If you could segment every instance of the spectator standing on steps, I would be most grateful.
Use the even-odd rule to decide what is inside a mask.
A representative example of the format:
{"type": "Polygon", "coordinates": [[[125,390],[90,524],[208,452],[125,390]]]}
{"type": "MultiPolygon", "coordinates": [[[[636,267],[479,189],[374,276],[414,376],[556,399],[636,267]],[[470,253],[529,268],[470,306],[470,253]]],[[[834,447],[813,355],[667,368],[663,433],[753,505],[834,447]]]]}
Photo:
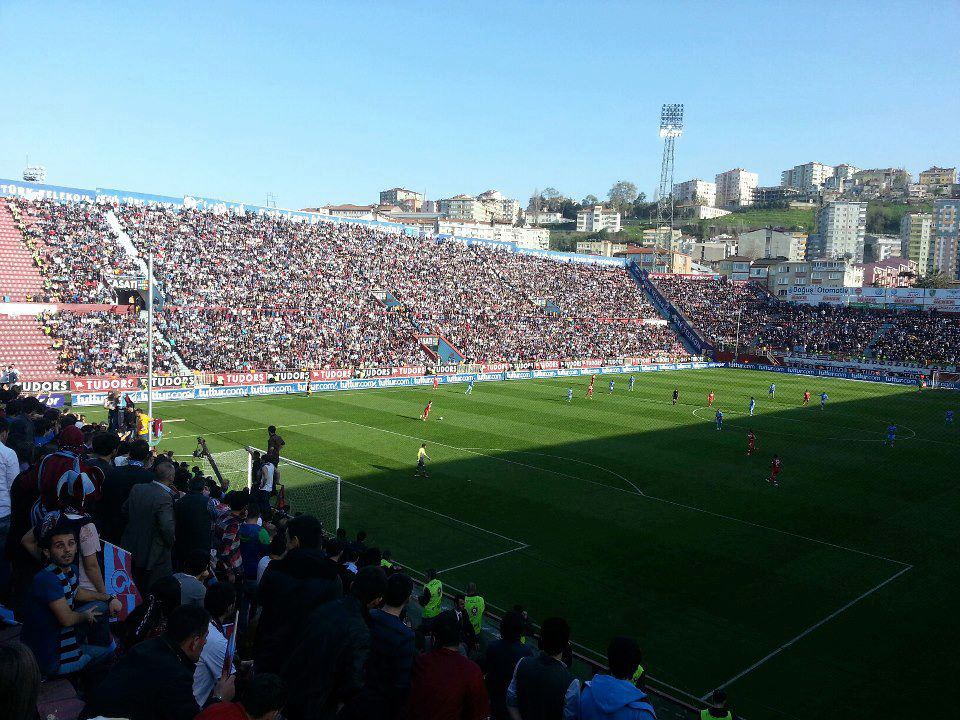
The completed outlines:
{"type": "Polygon", "coordinates": [[[175,538],[175,522],[173,506],[175,468],[172,463],[163,462],[157,468],[154,482],[135,484],[122,508],[123,515],[128,519],[122,538],[122,547],[132,554],[135,580],[139,588],[149,589],[159,578],[173,575],[172,554],[175,538]]]}
{"type": "Polygon", "coordinates": [[[643,674],[641,650],[634,640],[624,637],[616,637],[609,645],[607,655],[609,674],[599,674],[585,684],[581,697],[581,720],[656,720],[655,711],[645,692],[637,686],[634,678],[639,678],[643,674]]]}
{"type": "Polygon", "coordinates": [[[489,695],[493,720],[511,720],[505,701],[506,692],[519,661],[534,655],[534,650],[527,644],[521,642],[525,629],[525,621],[521,612],[512,609],[503,616],[500,626],[500,638],[489,643],[482,666],[489,695]]]}
{"type": "Polygon", "coordinates": [[[506,694],[506,706],[512,720],[576,720],[579,716],[580,694],[579,681],[562,661],[569,648],[570,628],[565,620],[556,617],[545,620],[541,629],[541,649],[539,655],[519,661],[506,694]]]}

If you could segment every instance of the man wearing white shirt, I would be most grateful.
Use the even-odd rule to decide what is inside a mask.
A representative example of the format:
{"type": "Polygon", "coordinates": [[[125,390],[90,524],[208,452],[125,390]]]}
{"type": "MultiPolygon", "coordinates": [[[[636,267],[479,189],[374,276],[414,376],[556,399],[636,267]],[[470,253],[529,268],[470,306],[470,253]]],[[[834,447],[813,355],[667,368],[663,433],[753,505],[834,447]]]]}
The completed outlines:
{"type": "Polygon", "coordinates": [[[257,489],[254,494],[254,498],[261,510],[261,517],[268,519],[271,517],[270,498],[278,478],[278,471],[277,467],[278,459],[272,452],[264,456],[260,470],[257,489]]]}
{"type": "Polygon", "coordinates": [[[224,629],[225,624],[233,622],[235,618],[236,598],[234,587],[227,582],[213,583],[207,590],[204,599],[204,606],[211,618],[206,642],[196,666],[193,687],[194,696],[201,709],[206,704],[222,676],[232,674],[232,667],[224,672],[229,644],[224,629]]]}
{"type": "MultiPolygon", "coordinates": [[[[8,421],[4,418],[0,418],[0,549],[5,548],[8,534],[10,529],[11,514],[10,493],[14,480],[20,471],[19,461],[15,451],[6,445],[9,435],[9,428],[8,421]]],[[[3,553],[0,551],[0,596],[4,595],[9,576],[9,567],[3,553]]]]}

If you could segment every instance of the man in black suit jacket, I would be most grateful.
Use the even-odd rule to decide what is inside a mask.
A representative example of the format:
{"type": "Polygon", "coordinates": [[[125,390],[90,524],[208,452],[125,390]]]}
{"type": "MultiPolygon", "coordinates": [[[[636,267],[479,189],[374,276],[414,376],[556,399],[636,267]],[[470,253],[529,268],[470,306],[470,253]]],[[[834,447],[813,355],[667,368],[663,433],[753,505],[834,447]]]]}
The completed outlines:
{"type": "Polygon", "coordinates": [[[102,498],[97,504],[97,526],[103,539],[119,546],[126,523],[122,513],[122,508],[129,496],[131,489],[138,484],[152,482],[155,478],[154,473],[144,467],[150,455],[149,445],[143,440],[133,442],[130,449],[128,465],[113,468],[107,473],[103,486],[102,498]]]}
{"type": "Polygon", "coordinates": [[[150,483],[142,483],[133,487],[122,511],[128,522],[122,536],[122,546],[132,554],[134,577],[140,589],[149,590],[157,580],[173,574],[172,553],[175,537],[175,524],[173,508],[175,467],[171,462],[163,462],[156,467],[156,479],[150,483]]]}
{"type": "Polygon", "coordinates": [[[193,477],[188,484],[189,492],[174,503],[175,528],[174,567],[180,569],[192,551],[200,550],[209,554],[211,546],[212,519],[209,508],[209,498],[204,492],[206,485],[203,477],[193,477]]]}

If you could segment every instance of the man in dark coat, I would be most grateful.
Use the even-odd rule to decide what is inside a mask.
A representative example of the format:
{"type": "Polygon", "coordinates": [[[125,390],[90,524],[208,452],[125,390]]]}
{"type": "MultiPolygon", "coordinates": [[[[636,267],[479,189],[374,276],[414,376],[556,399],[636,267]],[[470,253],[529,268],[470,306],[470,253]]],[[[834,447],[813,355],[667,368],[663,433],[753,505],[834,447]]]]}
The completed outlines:
{"type": "Polygon", "coordinates": [[[193,551],[200,550],[209,553],[211,547],[212,519],[210,512],[210,500],[204,492],[206,485],[203,477],[194,477],[189,480],[188,493],[174,503],[175,530],[174,565],[179,570],[193,551]]]}
{"type": "Polygon", "coordinates": [[[301,630],[299,643],[290,655],[281,674],[290,692],[284,715],[291,720],[323,720],[336,717],[339,704],[348,702],[361,693],[364,685],[364,675],[371,642],[367,621],[368,611],[380,604],[386,591],[387,581],[384,571],[380,567],[368,566],[359,571],[348,595],[320,606],[311,613],[301,630]]]}
{"type": "Polygon", "coordinates": [[[156,467],[156,478],[152,483],[135,485],[121,511],[128,521],[122,536],[122,546],[132,554],[135,581],[140,589],[148,590],[159,579],[173,574],[172,551],[175,539],[175,526],[173,506],[175,467],[168,461],[156,467]]]}
{"type": "Polygon", "coordinates": [[[200,711],[193,694],[193,686],[195,667],[205,643],[210,619],[206,610],[193,606],[182,606],[172,613],[162,636],[147,640],[133,647],[117,664],[91,694],[81,717],[90,718],[101,716],[123,718],[130,720],[192,720],[200,711]]]}
{"type": "Polygon", "coordinates": [[[325,557],[320,547],[322,536],[322,525],[314,516],[302,515],[294,518],[288,523],[288,550],[284,557],[270,562],[258,586],[257,599],[261,614],[254,644],[254,662],[258,672],[279,672],[300,635],[301,626],[314,608],[340,597],[343,592],[336,565],[325,557]]]}
{"type": "Polygon", "coordinates": [[[131,489],[138,484],[152,482],[155,478],[153,472],[143,467],[150,457],[150,449],[146,441],[135,441],[131,446],[127,465],[114,468],[108,472],[104,482],[102,496],[97,505],[97,513],[95,519],[102,538],[119,546],[126,523],[122,515],[122,508],[129,496],[131,489]]]}

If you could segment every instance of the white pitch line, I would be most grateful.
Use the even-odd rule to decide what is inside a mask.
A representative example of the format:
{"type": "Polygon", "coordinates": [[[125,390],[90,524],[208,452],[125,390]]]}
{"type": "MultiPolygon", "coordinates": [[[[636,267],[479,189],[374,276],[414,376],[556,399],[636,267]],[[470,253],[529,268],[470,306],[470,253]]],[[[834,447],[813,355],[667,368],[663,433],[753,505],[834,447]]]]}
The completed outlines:
{"type": "Polygon", "coordinates": [[[443,573],[448,572],[475,564],[489,560],[526,549],[528,545],[524,544],[517,547],[481,558],[467,562],[448,568],[438,570],[438,573],[443,573]]]}
{"type": "MultiPolygon", "coordinates": [[[[279,425],[272,426],[279,429],[284,428],[288,428],[308,426],[341,422],[337,420],[325,420],[323,421],[317,421],[302,423],[279,425]]],[[[228,430],[211,433],[206,433],[214,436],[226,434],[248,432],[262,430],[266,430],[269,426],[228,430]]],[[[194,433],[189,435],[173,436],[163,439],[180,439],[190,437],[195,437],[194,433]]]]}
{"type": "Polygon", "coordinates": [[[715,689],[724,689],[748,674],[793,645],[814,631],[862,600],[879,590],[913,568],[912,564],[908,565],[893,575],[828,615],[778,647],[752,665],[705,694],[699,699],[707,700],[715,689]]]}
{"type": "Polygon", "coordinates": [[[395,502],[398,502],[452,521],[474,529],[500,538],[519,545],[527,546],[527,544],[521,541],[481,527],[440,512],[418,505],[408,501],[368,487],[363,485],[346,480],[341,478],[341,483],[362,489],[367,492],[387,498],[395,502]]]}

